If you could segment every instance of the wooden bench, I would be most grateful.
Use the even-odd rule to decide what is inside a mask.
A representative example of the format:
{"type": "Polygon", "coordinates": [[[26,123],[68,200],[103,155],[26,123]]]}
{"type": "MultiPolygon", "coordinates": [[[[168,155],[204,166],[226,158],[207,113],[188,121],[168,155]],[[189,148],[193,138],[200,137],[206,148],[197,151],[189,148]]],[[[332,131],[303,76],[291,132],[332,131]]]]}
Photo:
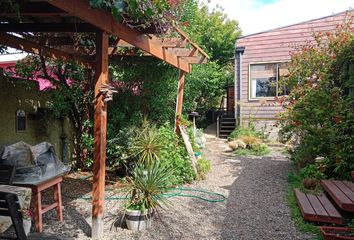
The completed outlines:
{"type": "Polygon", "coordinates": [[[15,230],[15,231],[17,238],[10,237],[6,236],[1,236],[0,238],[3,239],[13,239],[26,240],[27,238],[24,231],[23,225],[22,214],[20,211],[20,205],[18,200],[18,196],[14,193],[0,192],[0,215],[3,216],[10,216],[11,218],[12,224],[15,230]]]}
{"type": "Polygon", "coordinates": [[[354,171],[351,172],[351,176],[354,180],[354,171]]]}
{"type": "Polygon", "coordinates": [[[315,195],[302,193],[299,189],[294,189],[296,199],[302,214],[305,220],[315,222],[331,223],[338,224],[343,224],[343,219],[341,215],[325,195],[315,195]]]}
{"type": "Polygon", "coordinates": [[[354,183],[348,181],[328,180],[322,180],[321,183],[322,186],[325,190],[331,197],[341,209],[352,212],[354,212],[354,183]]]}

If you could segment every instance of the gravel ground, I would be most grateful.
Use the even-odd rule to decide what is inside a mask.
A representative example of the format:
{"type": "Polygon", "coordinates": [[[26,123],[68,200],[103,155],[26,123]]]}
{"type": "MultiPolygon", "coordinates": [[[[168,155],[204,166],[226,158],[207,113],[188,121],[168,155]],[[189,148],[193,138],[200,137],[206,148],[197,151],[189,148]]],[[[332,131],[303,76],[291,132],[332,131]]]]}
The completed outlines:
{"type": "MultiPolygon", "coordinates": [[[[311,236],[299,232],[292,222],[285,198],[287,185],[286,178],[291,164],[279,152],[273,151],[272,156],[265,158],[237,158],[229,154],[223,153],[227,143],[216,139],[211,135],[207,135],[207,147],[204,152],[204,156],[212,161],[212,171],[205,180],[188,185],[185,187],[200,188],[224,194],[227,198],[226,202],[213,203],[191,198],[178,197],[171,199],[174,207],[160,212],[160,219],[155,219],[152,230],[135,233],[114,224],[121,217],[122,201],[106,201],[106,210],[104,239],[241,239],[249,240],[258,239],[311,239],[311,236]]],[[[33,234],[31,239],[90,239],[91,223],[91,202],[83,199],[72,199],[67,196],[75,196],[75,192],[63,185],[64,201],[64,223],[57,223],[55,211],[51,211],[44,215],[44,232],[40,234],[33,234]]],[[[88,181],[77,180],[77,184],[89,194],[90,186],[88,181]]]]}

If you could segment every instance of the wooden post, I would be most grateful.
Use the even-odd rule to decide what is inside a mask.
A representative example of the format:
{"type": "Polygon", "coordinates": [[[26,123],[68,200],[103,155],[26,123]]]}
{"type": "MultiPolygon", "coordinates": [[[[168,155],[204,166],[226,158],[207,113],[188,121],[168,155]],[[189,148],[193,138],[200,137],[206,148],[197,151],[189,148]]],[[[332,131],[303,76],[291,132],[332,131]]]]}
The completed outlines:
{"type": "Polygon", "coordinates": [[[96,81],[95,88],[94,122],[94,150],[93,173],[93,185],[92,208],[92,239],[100,239],[103,234],[103,220],[104,204],[105,182],[106,147],[107,114],[107,105],[104,101],[104,98],[100,91],[102,84],[108,84],[108,33],[100,32],[96,34],[96,68],[95,77],[96,81]]]}
{"type": "Polygon", "coordinates": [[[179,70],[179,74],[178,89],[177,95],[176,110],[176,115],[175,125],[176,132],[180,131],[178,129],[180,117],[182,116],[183,97],[184,92],[185,76],[186,73],[182,70],[179,70]]]}

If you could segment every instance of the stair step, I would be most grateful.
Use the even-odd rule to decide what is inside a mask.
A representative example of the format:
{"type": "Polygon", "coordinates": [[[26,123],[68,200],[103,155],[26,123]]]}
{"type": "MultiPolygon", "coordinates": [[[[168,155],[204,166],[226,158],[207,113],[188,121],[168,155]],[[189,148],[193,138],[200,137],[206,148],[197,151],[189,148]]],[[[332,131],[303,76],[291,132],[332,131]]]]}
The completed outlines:
{"type": "Polygon", "coordinates": [[[219,134],[220,133],[221,134],[225,134],[229,135],[233,132],[232,131],[224,130],[220,130],[219,134]]]}
{"type": "Polygon", "coordinates": [[[235,125],[223,125],[222,124],[221,129],[230,129],[234,130],[235,129],[235,125]]]}
{"type": "Polygon", "coordinates": [[[224,118],[226,117],[222,118],[222,121],[235,121],[235,119],[233,118],[224,118]]]}

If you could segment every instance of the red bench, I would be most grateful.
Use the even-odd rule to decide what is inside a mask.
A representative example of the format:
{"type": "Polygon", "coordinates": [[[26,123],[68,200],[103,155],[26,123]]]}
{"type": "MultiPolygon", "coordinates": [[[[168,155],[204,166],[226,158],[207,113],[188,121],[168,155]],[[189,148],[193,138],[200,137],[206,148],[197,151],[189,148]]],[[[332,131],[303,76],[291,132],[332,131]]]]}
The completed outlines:
{"type": "Polygon", "coordinates": [[[352,212],[354,212],[354,183],[348,181],[328,180],[322,180],[321,183],[322,186],[325,190],[331,197],[341,209],[352,212]]]}
{"type": "Polygon", "coordinates": [[[298,189],[294,189],[294,190],[298,205],[305,220],[315,222],[331,223],[338,224],[343,224],[343,219],[341,215],[325,195],[319,195],[307,194],[303,193],[298,189]]]}

